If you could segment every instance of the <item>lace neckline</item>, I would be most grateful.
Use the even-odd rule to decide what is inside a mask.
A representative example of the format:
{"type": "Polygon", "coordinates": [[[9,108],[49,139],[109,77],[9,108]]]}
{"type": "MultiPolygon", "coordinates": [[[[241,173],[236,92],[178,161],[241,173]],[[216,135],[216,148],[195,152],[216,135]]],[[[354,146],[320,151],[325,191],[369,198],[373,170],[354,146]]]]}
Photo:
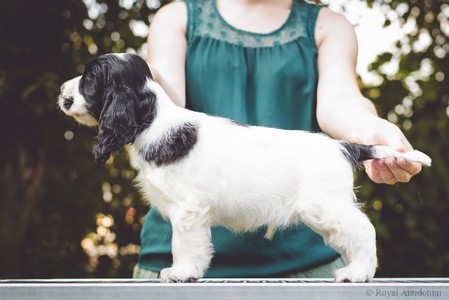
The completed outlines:
{"type": "Polygon", "coordinates": [[[297,0],[293,0],[288,17],[280,27],[270,32],[266,33],[261,33],[249,31],[241,29],[238,28],[228,23],[222,16],[217,6],[216,0],[212,0],[212,6],[215,14],[218,16],[218,20],[222,23],[222,25],[238,33],[243,34],[256,36],[263,37],[268,36],[277,35],[286,28],[290,24],[292,19],[294,18],[294,14],[296,10],[297,0]]]}
{"type": "Polygon", "coordinates": [[[256,48],[270,47],[283,45],[299,39],[304,38],[313,42],[313,30],[319,7],[310,5],[303,0],[294,0],[288,18],[279,28],[267,33],[260,33],[248,31],[234,27],[223,19],[218,10],[216,4],[216,0],[186,0],[189,9],[188,30],[187,34],[190,42],[194,36],[214,39],[241,47],[256,48]]]}

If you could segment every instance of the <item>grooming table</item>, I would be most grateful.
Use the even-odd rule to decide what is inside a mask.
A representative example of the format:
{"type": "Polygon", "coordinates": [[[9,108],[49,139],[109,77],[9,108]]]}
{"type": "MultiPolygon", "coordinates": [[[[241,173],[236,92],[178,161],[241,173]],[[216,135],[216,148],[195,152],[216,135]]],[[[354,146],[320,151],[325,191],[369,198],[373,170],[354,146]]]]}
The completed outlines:
{"type": "Polygon", "coordinates": [[[372,282],[359,284],[347,283],[335,283],[329,279],[203,279],[196,283],[162,284],[157,280],[111,279],[80,280],[0,280],[0,300],[7,300],[37,300],[41,299],[56,300],[106,300],[118,299],[123,300],[130,299],[134,300],[145,299],[172,299],[216,300],[223,299],[235,300],[240,299],[276,300],[289,299],[326,299],[353,300],[396,299],[408,300],[417,299],[449,299],[449,278],[416,278],[396,279],[376,279],[372,282]]]}

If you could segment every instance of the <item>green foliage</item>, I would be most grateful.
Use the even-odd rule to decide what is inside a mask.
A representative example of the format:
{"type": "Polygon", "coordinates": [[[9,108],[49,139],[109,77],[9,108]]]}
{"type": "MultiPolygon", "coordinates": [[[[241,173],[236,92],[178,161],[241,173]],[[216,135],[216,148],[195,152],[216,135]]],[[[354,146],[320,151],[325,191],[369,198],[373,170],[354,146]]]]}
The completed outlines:
{"type": "MultiPolygon", "coordinates": [[[[95,130],[81,127],[58,111],[56,101],[60,84],[83,71],[83,65],[93,57],[107,52],[144,51],[145,32],[136,36],[136,27],[146,27],[159,1],[127,0],[114,1],[50,0],[0,1],[0,141],[0,266],[0,278],[111,277],[130,277],[132,268],[136,261],[142,220],[147,209],[130,182],[135,173],[128,165],[126,151],[118,153],[104,166],[95,165],[92,153],[95,130]]],[[[398,12],[401,23],[416,22],[419,30],[412,30],[398,43],[396,52],[380,55],[371,70],[384,79],[379,86],[364,87],[363,92],[374,100],[381,114],[400,126],[415,147],[430,154],[434,161],[432,168],[426,169],[409,184],[390,186],[375,185],[361,174],[359,197],[368,203],[366,207],[378,231],[380,259],[379,276],[448,276],[449,262],[445,232],[449,221],[444,217],[448,206],[447,163],[448,159],[449,67],[448,46],[448,6],[444,1],[388,0],[382,4],[398,12]],[[383,74],[382,65],[397,59],[399,67],[397,74],[383,74]],[[422,50],[417,44],[427,31],[431,43],[422,50]],[[408,5],[407,10],[399,9],[404,5],[408,5]]]]}
{"type": "MultiPolygon", "coordinates": [[[[136,262],[141,220],[147,209],[132,186],[131,179],[133,174],[127,162],[125,152],[118,153],[105,168],[94,164],[92,153],[95,130],[81,127],[58,111],[56,101],[60,85],[66,80],[81,73],[86,62],[98,54],[110,52],[124,52],[130,49],[139,50],[146,38],[134,36],[130,23],[140,21],[146,27],[154,10],[149,8],[144,1],[137,1],[27,0],[23,1],[1,1],[0,6],[0,135],[2,143],[0,156],[0,278],[93,277],[130,277],[132,264],[136,262]],[[100,214],[110,217],[113,224],[106,227],[99,223],[100,214]],[[130,7],[125,8],[119,5],[129,3],[130,7]],[[91,233],[100,232],[92,239],[91,233]]],[[[147,1],[155,4],[159,1],[147,1]]]]}
{"type": "Polygon", "coordinates": [[[382,84],[375,87],[365,87],[364,92],[367,96],[376,94],[375,103],[382,116],[397,124],[404,132],[414,147],[428,153],[433,159],[432,168],[426,168],[408,184],[399,184],[393,187],[374,185],[365,176],[361,181],[362,187],[360,197],[371,204],[369,212],[378,231],[380,258],[380,268],[378,276],[422,277],[431,276],[449,276],[449,251],[447,247],[447,235],[444,229],[449,227],[449,220],[445,217],[449,204],[447,178],[448,147],[449,85],[449,45],[448,41],[449,33],[448,19],[449,15],[449,6],[447,1],[428,0],[424,1],[392,1],[383,4],[394,10],[406,6],[406,12],[401,16],[398,12],[399,20],[405,28],[412,28],[396,45],[396,52],[381,54],[371,66],[372,71],[382,76],[382,84]],[[394,74],[385,74],[382,70],[384,64],[390,63],[392,59],[398,59],[398,72],[394,74]],[[428,42],[424,42],[423,36],[429,37],[428,42]],[[417,24],[416,28],[410,24],[417,24]]]}

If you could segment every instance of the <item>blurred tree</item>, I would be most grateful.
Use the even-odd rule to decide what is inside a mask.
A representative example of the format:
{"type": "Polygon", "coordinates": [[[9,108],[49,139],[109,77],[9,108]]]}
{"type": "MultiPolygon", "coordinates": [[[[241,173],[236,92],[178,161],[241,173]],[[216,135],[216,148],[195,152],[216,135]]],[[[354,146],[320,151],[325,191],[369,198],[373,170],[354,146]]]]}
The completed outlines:
{"type": "MultiPolygon", "coordinates": [[[[91,151],[95,130],[81,127],[57,111],[56,100],[61,82],[81,73],[86,62],[93,57],[108,52],[145,52],[145,38],[149,21],[157,8],[169,1],[145,0],[121,0],[117,1],[95,0],[0,1],[0,139],[3,143],[0,152],[0,278],[103,277],[129,277],[137,256],[141,223],[147,209],[132,186],[133,170],[129,167],[125,151],[116,154],[103,166],[95,165],[91,151]]],[[[434,160],[434,166],[412,180],[414,184],[391,186],[373,185],[361,174],[360,198],[368,201],[367,209],[377,228],[380,242],[380,276],[447,276],[449,260],[445,231],[448,222],[444,215],[448,205],[447,186],[444,179],[447,175],[449,98],[448,91],[449,10],[447,1],[390,0],[382,2],[392,22],[398,19],[404,26],[404,39],[398,42],[396,52],[380,55],[371,70],[382,78],[380,86],[364,87],[364,93],[374,100],[383,115],[403,128],[415,147],[429,153],[434,160]],[[398,65],[395,74],[386,73],[385,64],[398,65]]]]}
{"type": "Polygon", "coordinates": [[[371,70],[379,75],[381,83],[377,86],[366,87],[363,92],[375,102],[381,115],[398,125],[404,132],[415,148],[423,150],[433,158],[433,165],[414,178],[411,184],[399,184],[394,186],[374,185],[363,177],[360,193],[361,199],[371,199],[369,210],[378,232],[380,259],[380,269],[377,276],[421,277],[426,276],[449,276],[449,246],[447,234],[443,228],[449,228],[449,220],[446,216],[449,208],[448,187],[447,181],[448,175],[449,103],[449,2],[445,0],[404,1],[392,0],[383,2],[383,9],[388,17],[384,26],[399,22],[405,36],[396,43],[396,50],[379,56],[371,66],[371,70]]]}
{"type": "Polygon", "coordinates": [[[57,110],[56,101],[60,84],[66,80],[82,72],[84,63],[99,53],[135,51],[144,46],[146,31],[150,16],[160,5],[159,1],[139,1],[25,0],[21,1],[1,1],[0,6],[0,135],[1,142],[0,157],[0,278],[26,278],[108,276],[131,276],[131,263],[136,261],[136,248],[132,246],[138,244],[141,218],[147,209],[133,190],[130,180],[133,174],[126,162],[126,155],[121,153],[105,167],[95,166],[91,151],[95,131],[80,127],[57,110]],[[87,260],[83,250],[90,255],[85,238],[94,231],[99,231],[98,239],[94,241],[97,252],[87,260]],[[103,227],[98,217],[99,212],[111,217],[113,221],[110,227],[103,227]],[[113,240],[105,241],[105,229],[116,232],[113,240]]]}

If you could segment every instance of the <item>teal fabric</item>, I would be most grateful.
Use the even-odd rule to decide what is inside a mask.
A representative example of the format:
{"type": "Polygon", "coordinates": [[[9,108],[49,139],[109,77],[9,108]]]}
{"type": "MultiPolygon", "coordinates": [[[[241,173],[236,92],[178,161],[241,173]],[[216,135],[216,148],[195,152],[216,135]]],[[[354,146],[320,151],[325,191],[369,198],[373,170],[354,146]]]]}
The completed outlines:
{"type": "MultiPolygon", "coordinates": [[[[331,262],[312,269],[289,274],[285,274],[284,278],[334,278],[333,274],[335,270],[342,268],[346,265],[346,262],[340,257],[335,260],[331,262]]],[[[133,278],[138,279],[160,279],[160,272],[153,271],[145,269],[143,269],[138,265],[136,265],[133,270],[133,278]]]]}
{"type": "MultiPolygon", "coordinates": [[[[270,34],[259,34],[242,31],[231,26],[220,15],[215,4],[215,0],[186,1],[188,12],[187,36],[188,46],[186,62],[187,108],[214,115],[227,117],[240,122],[255,125],[287,129],[298,129],[312,131],[319,131],[316,120],[317,52],[314,39],[314,29],[320,7],[300,0],[295,0],[289,17],[282,27],[270,34]]],[[[263,239],[267,229],[262,228],[256,233],[235,234],[222,227],[212,228],[212,236],[215,252],[211,266],[205,277],[271,277],[310,269],[331,262],[339,256],[335,251],[325,245],[321,237],[304,225],[298,225],[276,233],[272,240],[263,239]]],[[[171,225],[163,220],[156,208],[151,208],[145,219],[141,235],[142,245],[139,261],[139,266],[144,269],[156,271],[171,265],[171,225]]]]}

